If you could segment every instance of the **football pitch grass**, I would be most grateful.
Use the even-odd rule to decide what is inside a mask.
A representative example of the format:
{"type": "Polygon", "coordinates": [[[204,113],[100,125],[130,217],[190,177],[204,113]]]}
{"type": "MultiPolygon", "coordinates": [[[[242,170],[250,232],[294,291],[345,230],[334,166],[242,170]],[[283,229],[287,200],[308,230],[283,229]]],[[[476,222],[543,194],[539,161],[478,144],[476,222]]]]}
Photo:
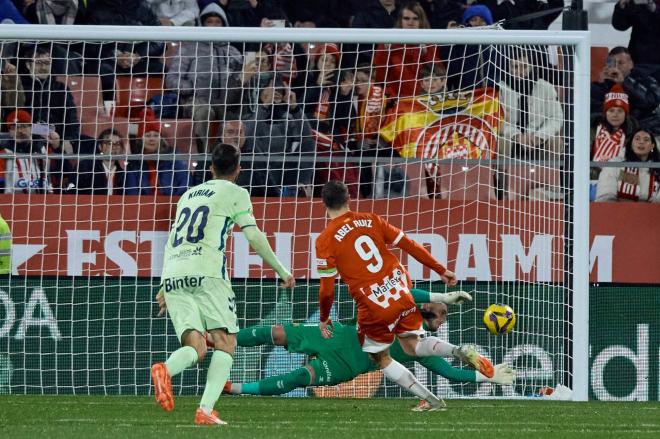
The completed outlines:
{"type": "Polygon", "coordinates": [[[68,439],[87,438],[217,438],[340,438],[344,439],[427,438],[471,437],[476,438],[622,438],[660,438],[660,403],[639,403],[595,402],[581,403],[534,400],[449,400],[447,411],[419,413],[409,411],[416,401],[411,399],[342,399],[243,397],[222,397],[217,406],[223,419],[229,422],[228,426],[195,426],[193,422],[194,412],[199,401],[197,397],[176,397],[174,411],[167,413],[161,410],[151,397],[51,396],[4,396],[0,397],[0,438],[68,439]]]}

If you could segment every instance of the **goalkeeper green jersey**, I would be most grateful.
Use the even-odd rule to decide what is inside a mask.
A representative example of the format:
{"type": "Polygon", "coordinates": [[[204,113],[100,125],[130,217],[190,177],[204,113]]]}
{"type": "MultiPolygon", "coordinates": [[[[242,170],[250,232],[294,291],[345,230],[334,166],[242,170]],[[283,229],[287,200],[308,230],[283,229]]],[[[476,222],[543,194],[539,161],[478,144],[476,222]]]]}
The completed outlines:
{"type": "Polygon", "coordinates": [[[216,278],[229,279],[227,271],[226,243],[235,223],[242,228],[257,225],[252,212],[252,204],[247,190],[227,180],[214,179],[189,189],[181,197],[177,205],[176,217],[169,235],[165,250],[162,275],[162,279],[182,277],[204,276],[216,278]]]}

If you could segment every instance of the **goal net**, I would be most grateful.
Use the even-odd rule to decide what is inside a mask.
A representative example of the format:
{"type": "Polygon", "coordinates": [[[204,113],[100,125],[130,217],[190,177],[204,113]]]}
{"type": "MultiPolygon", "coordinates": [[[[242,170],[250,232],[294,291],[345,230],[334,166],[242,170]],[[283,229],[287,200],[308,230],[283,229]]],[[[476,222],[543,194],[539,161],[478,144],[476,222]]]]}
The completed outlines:
{"type": "MultiPolygon", "coordinates": [[[[242,150],[240,184],[250,191],[257,220],[277,254],[298,280],[294,291],[283,290],[239,230],[230,239],[228,266],[236,295],[239,326],[319,322],[314,242],[327,223],[319,194],[324,181],[343,180],[350,189],[352,209],[378,213],[429,249],[434,256],[457,274],[459,289],[471,292],[474,302],[448,308],[448,318],[437,334],[454,344],[473,344],[495,364],[506,363],[518,372],[515,387],[454,381],[413,363],[405,363],[440,397],[508,397],[536,395],[541,388],[566,385],[577,399],[586,399],[587,234],[586,177],[587,158],[580,150],[588,100],[579,97],[589,63],[583,35],[486,30],[418,31],[259,29],[180,29],[43,26],[0,28],[2,71],[2,129],[0,135],[0,212],[11,230],[11,274],[0,275],[0,393],[150,394],[149,368],[180,346],[169,320],[158,315],[155,296],[159,286],[163,252],[180,194],[209,178],[209,153],[218,141],[235,145],[242,150]],[[482,324],[483,311],[491,303],[509,304],[517,314],[518,323],[509,335],[491,335],[482,324]]],[[[276,346],[238,347],[230,378],[235,382],[254,381],[302,366],[308,358],[276,346]]],[[[407,396],[375,371],[337,387],[295,390],[292,396],[407,396]]],[[[416,287],[436,292],[447,291],[438,276],[407,255],[400,255],[416,287]]],[[[338,284],[332,320],[351,325],[356,316],[354,304],[344,285],[338,284]]],[[[205,367],[188,369],[174,381],[178,394],[198,394],[205,381],[205,367]]],[[[449,358],[453,367],[468,367],[449,358]]]]}

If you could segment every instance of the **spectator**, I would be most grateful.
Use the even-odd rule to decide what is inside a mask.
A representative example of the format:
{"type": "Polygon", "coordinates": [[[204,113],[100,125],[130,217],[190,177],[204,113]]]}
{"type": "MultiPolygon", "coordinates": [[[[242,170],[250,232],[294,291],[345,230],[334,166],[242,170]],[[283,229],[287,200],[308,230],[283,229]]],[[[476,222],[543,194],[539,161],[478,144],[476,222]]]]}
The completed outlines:
{"type": "Polygon", "coordinates": [[[564,0],[479,0],[480,4],[488,7],[492,13],[494,22],[504,21],[503,27],[507,29],[523,29],[546,30],[555,20],[561,13],[561,9],[564,5],[564,0]],[[531,14],[538,14],[553,9],[559,9],[557,11],[544,15],[521,21],[515,20],[519,17],[531,14]]]}
{"type": "Polygon", "coordinates": [[[378,28],[385,29],[394,27],[395,22],[398,15],[397,5],[395,0],[372,0],[366,5],[365,9],[357,13],[352,20],[351,27],[356,28],[378,28]]]}
{"type": "Polygon", "coordinates": [[[29,24],[29,22],[22,14],[16,6],[11,0],[0,0],[0,24],[29,24]]]}
{"type": "Polygon", "coordinates": [[[274,79],[274,73],[272,63],[272,57],[266,50],[253,52],[254,56],[248,60],[248,53],[246,53],[246,60],[243,65],[243,71],[241,79],[242,87],[241,109],[235,113],[241,114],[241,118],[246,118],[257,113],[258,108],[260,101],[260,91],[264,88],[274,79]]]}
{"type": "Polygon", "coordinates": [[[315,148],[309,123],[305,120],[301,106],[297,103],[295,93],[292,93],[287,85],[281,81],[273,80],[260,93],[260,103],[257,113],[253,116],[253,121],[249,121],[247,134],[248,138],[253,135],[259,140],[267,143],[268,154],[274,154],[283,155],[287,158],[286,162],[272,160],[268,162],[268,180],[274,182],[279,193],[284,196],[311,196],[311,188],[314,172],[313,156],[315,148]],[[254,132],[251,126],[254,122],[254,132]]]}
{"type": "Polygon", "coordinates": [[[345,145],[357,156],[361,158],[367,157],[370,159],[360,162],[359,180],[360,184],[359,192],[364,198],[372,197],[377,192],[374,187],[376,167],[371,158],[384,157],[390,157],[394,154],[391,146],[380,140],[378,133],[385,108],[385,95],[383,87],[377,84],[373,77],[373,69],[371,64],[361,63],[354,72],[343,73],[340,83],[340,98],[338,104],[335,123],[341,124],[341,129],[347,129],[345,145]]]}
{"type": "Polygon", "coordinates": [[[615,6],[612,18],[612,26],[619,31],[624,31],[632,27],[631,35],[628,47],[632,60],[636,63],[638,68],[646,74],[655,74],[660,68],[660,51],[657,50],[657,42],[660,41],[660,11],[655,0],[649,0],[644,4],[639,4],[635,1],[627,0],[619,0],[615,6]]]}
{"type": "Polygon", "coordinates": [[[116,157],[125,153],[124,144],[118,132],[113,129],[106,129],[98,136],[96,148],[97,157],[90,160],[84,160],[79,163],[78,176],[76,187],[78,194],[101,195],[122,195],[126,193],[137,193],[139,186],[137,178],[138,172],[127,172],[125,161],[120,161],[116,157]]]}
{"type": "Polygon", "coordinates": [[[629,108],[628,95],[625,93],[620,85],[615,84],[606,97],[601,115],[595,118],[592,124],[591,137],[591,161],[608,161],[615,158],[619,158],[623,157],[625,148],[624,147],[625,143],[636,123],[628,116],[629,112],[629,108]]]}
{"type": "Polygon", "coordinates": [[[531,64],[528,51],[520,47],[513,47],[510,53],[508,70],[503,81],[499,83],[501,101],[505,114],[505,118],[498,147],[498,153],[502,155],[534,159],[546,158],[553,154],[562,154],[564,145],[560,135],[563,124],[563,110],[556,91],[553,85],[543,79],[539,78],[537,66],[531,64]]]}
{"type": "Polygon", "coordinates": [[[465,2],[458,0],[421,0],[420,3],[424,9],[431,28],[436,29],[444,29],[448,28],[451,22],[455,26],[461,19],[465,6],[465,2]]]}
{"type": "MultiPolygon", "coordinates": [[[[470,89],[482,86],[486,78],[486,70],[488,62],[491,58],[491,50],[489,45],[447,45],[441,47],[442,59],[446,60],[446,66],[448,77],[448,88],[451,90],[459,90],[470,89]]],[[[493,25],[492,15],[490,11],[486,6],[481,5],[469,6],[464,12],[462,19],[462,24],[466,27],[479,27],[493,25]]],[[[453,26],[452,22],[449,26],[453,26]]]]}
{"type": "Polygon", "coordinates": [[[76,107],[71,94],[65,84],[58,81],[51,71],[52,63],[50,52],[50,45],[40,45],[33,49],[27,50],[23,58],[25,66],[29,74],[22,77],[22,83],[24,91],[26,107],[31,108],[32,118],[35,124],[42,124],[48,127],[48,131],[54,130],[62,140],[61,145],[62,152],[58,150],[54,151],[69,154],[73,153],[75,143],[77,151],[77,143],[80,137],[80,126],[76,107]]]}
{"type": "MultiPolygon", "coordinates": [[[[432,45],[390,44],[379,44],[374,55],[373,64],[376,70],[376,80],[385,84],[385,91],[388,96],[396,99],[412,97],[418,93],[418,79],[420,67],[428,63],[436,62],[436,46],[432,45]]],[[[429,29],[430,27],[425,11],[418,2],[410,2],[402,6],[394,27],[401,29],[429,29]]]]}
{"type": "MultiPolygon", "coordinates": [[[[262,20],[267,17],[272,18],[279,18],[284,16],[284,12],[280,9],[278,0],[219,0],[219,3],[227,13],[229,21],[233,26],[240,27],[257,27],[261,26],[262,20]]],[[[204,6],[199,5],[201,9],[210,3],[206,0],[204,6]]]]}
{"type": "Polygon", "coordinates": [[[447,76],[446,71],[443,65],[439,63],[427,64],[420,69],[420,86],[419,84],[420,94],[441,94],[446,92],[447,76]]]}
{"type": "Polygon", "coordinates": [[[77,15],[78,7],[78,0],[36,0],[36,11],[39,24],[55,24],[70,25],[74,24],[77,15]]]}
{"type": "MultiPolygon", "coordinates": [[[[129,162],[128,172],[136,172],[137,185],[126,188],[125,193],[129,195],[137,194],[146,195],[182,195],[191,185],[191,178],[187,164],[179,160],[164,160],[159,158],[129,162]]],[[[141,124],[138,129],[137,138],[131,141],[131,149],[134,154],[173,154],[173,149],[161,136],[161,128],[159,123],[155,121],[148,121],[141,124]]]]}
{"type": "Polygon", "coordinates": [[[22,84],[18,77],[16,68],[17,67],[7,61],[6,60],[3,64],[0,59],[0,64],[2,67],[0,74],[0,119],[9,114],[9,109],[17,108],[21,108],[25,106],[25,96],[22,84]]]}
{"type": "Polygon", "coordinates": [[[338,84],[339,78],[340,53],[336,44],[330,43],[315,46],[309,71],[309,82],[304,90],[305,108],[306,116],[316,122],[316,129],[327,134],[332,132],[332,125],[334,121],[334,104],[337,102],[339,89],[338,84]]]}
{"type": "MultiPolygon", "coordinates": [[[[163,66],[161,59],[164,48],[163,43],[155,42],[123,42],[121,43],[106,43],[101,45],[89,43],[85,45],[85,70],[87,74],[101,76],[104,101],[114,101],[115,75],[132,75],[163,74],[163,66]]],[[[94,25],[159,26],[160,22],[147,3],[140,0],[95,0],[92,7],[88,9],[87,24],[94,25]]]]}
{"type": "MultiPolygon", "coordinates": [[[[636,201],[660,203],[660,173],[658,168],[614,167],[603,168],[599,176],[597,190],[596,201],[636,201]]],[[[615,158],[610,161],[645,162],[660,163],[660,155],[655,137],[653,133],[643,128],[639,128],[626,140],[624,158],[615,158]]]]}
{"type": "Polygon", "coordinates": [[[239,148],[242,157],[241,166],[241,171],[236,182],[239,185],[246,188],[252,196],[278,196],[280,192],[272,178],[267,171],[267,162],[268,146],[264,139],[253,137],[247,138],[245,132],[245,126],[243,122],[239,120],[227,120],[222,125],[220,137],[221,142],[239,148]]]}
{"type": "Polygon", "coordinates": [[[619,46],[610,50],[606,63],[600,73],[599,81],[591,84],[591,109],[592,113],[600,112],[606,95],[614,85],[621,85],[630,98],[630,114],[640,121],[645,120],[647,126],[653,121],[648,119],[657,117],[653,113],[660,105],[660,86],[656,78],[647,75],[636,69],[629,52],[626,48],[619,46]]]}
{"type": "Polygon", "coordinates": [[[200,15],[200,10],[196,0],[147,0],[162,26],[195,26],[200,15]]]}
{"type": "MultiPolygon", "coordinates": [[[[228,43],[200,41],[198,42],[182,42],[165,78],[166,87],[179,94],[179,104],[182,108],[184,117],[192,118],[194,124],[193,133],[197,140],[199,152],[210,151],[208,143],[210,121],[224,118],[226,106],[239,103],[240,97],[241,72],[243,60],[239,51],[228,43]]],[[[227,27],[228,23],[224,11],[214,2],[203,8],[200,18],[204,27],[227,27]]]]}
{"type": "MultiPolygon", "coordinates": [[[[53,193],[48,159],[36,158],[29,156],[4,159],[0,159],[0,185],[5,193],[53,193]]],[[[49,154],[49,148],[54,149],[59,147],[60,140],[57,133],[50,133],[48,140],[38,137],[34,137],[31,131],[32,125],[31,115],[26,110],[17,110],[10,113],[5,120],[11,138],[0,147],[1,153],[34,154],[49,154]]]]}

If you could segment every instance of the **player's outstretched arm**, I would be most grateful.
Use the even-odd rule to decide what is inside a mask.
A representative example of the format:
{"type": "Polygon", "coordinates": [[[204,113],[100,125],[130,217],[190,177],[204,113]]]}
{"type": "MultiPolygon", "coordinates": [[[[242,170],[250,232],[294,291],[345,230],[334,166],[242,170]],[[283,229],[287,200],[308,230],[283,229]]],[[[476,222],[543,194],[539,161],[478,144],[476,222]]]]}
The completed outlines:
{"type": "Polygon", "coordinates": [[[449,286],[454,286],[457,282],[456,275],[445,267],[431,255],[432,254],[421,245],[408,237],[401,231],[390,225],[391,229],[399,231],[396,237],[392,242],[392,244],[398,247],[410,255],[418,261],[431,269],[440,275],[443,281],[449,286]]]}
{"type": "Polygon", "coordinates": [[[295,285],[295,280],[290,272],[282,264],[274,253],[265,235],[259,229],[256,225],[250,225],[243,228],[243,232],[251,247],[269,266],[273,268],[283,281],[282,286],[286,288],[293,288],[295,285]]]}
{"type": "Polygon", "coordinates": [[[452,304],[461,304],[467,301],[472,301],[472,296],[468,293],[464,291],[457,291],[446,293],[434,293],[419,289],[414,288],[410,290],[415,301],[417,304],[426,303],[443,303],[448,305],[452,304]]]}

